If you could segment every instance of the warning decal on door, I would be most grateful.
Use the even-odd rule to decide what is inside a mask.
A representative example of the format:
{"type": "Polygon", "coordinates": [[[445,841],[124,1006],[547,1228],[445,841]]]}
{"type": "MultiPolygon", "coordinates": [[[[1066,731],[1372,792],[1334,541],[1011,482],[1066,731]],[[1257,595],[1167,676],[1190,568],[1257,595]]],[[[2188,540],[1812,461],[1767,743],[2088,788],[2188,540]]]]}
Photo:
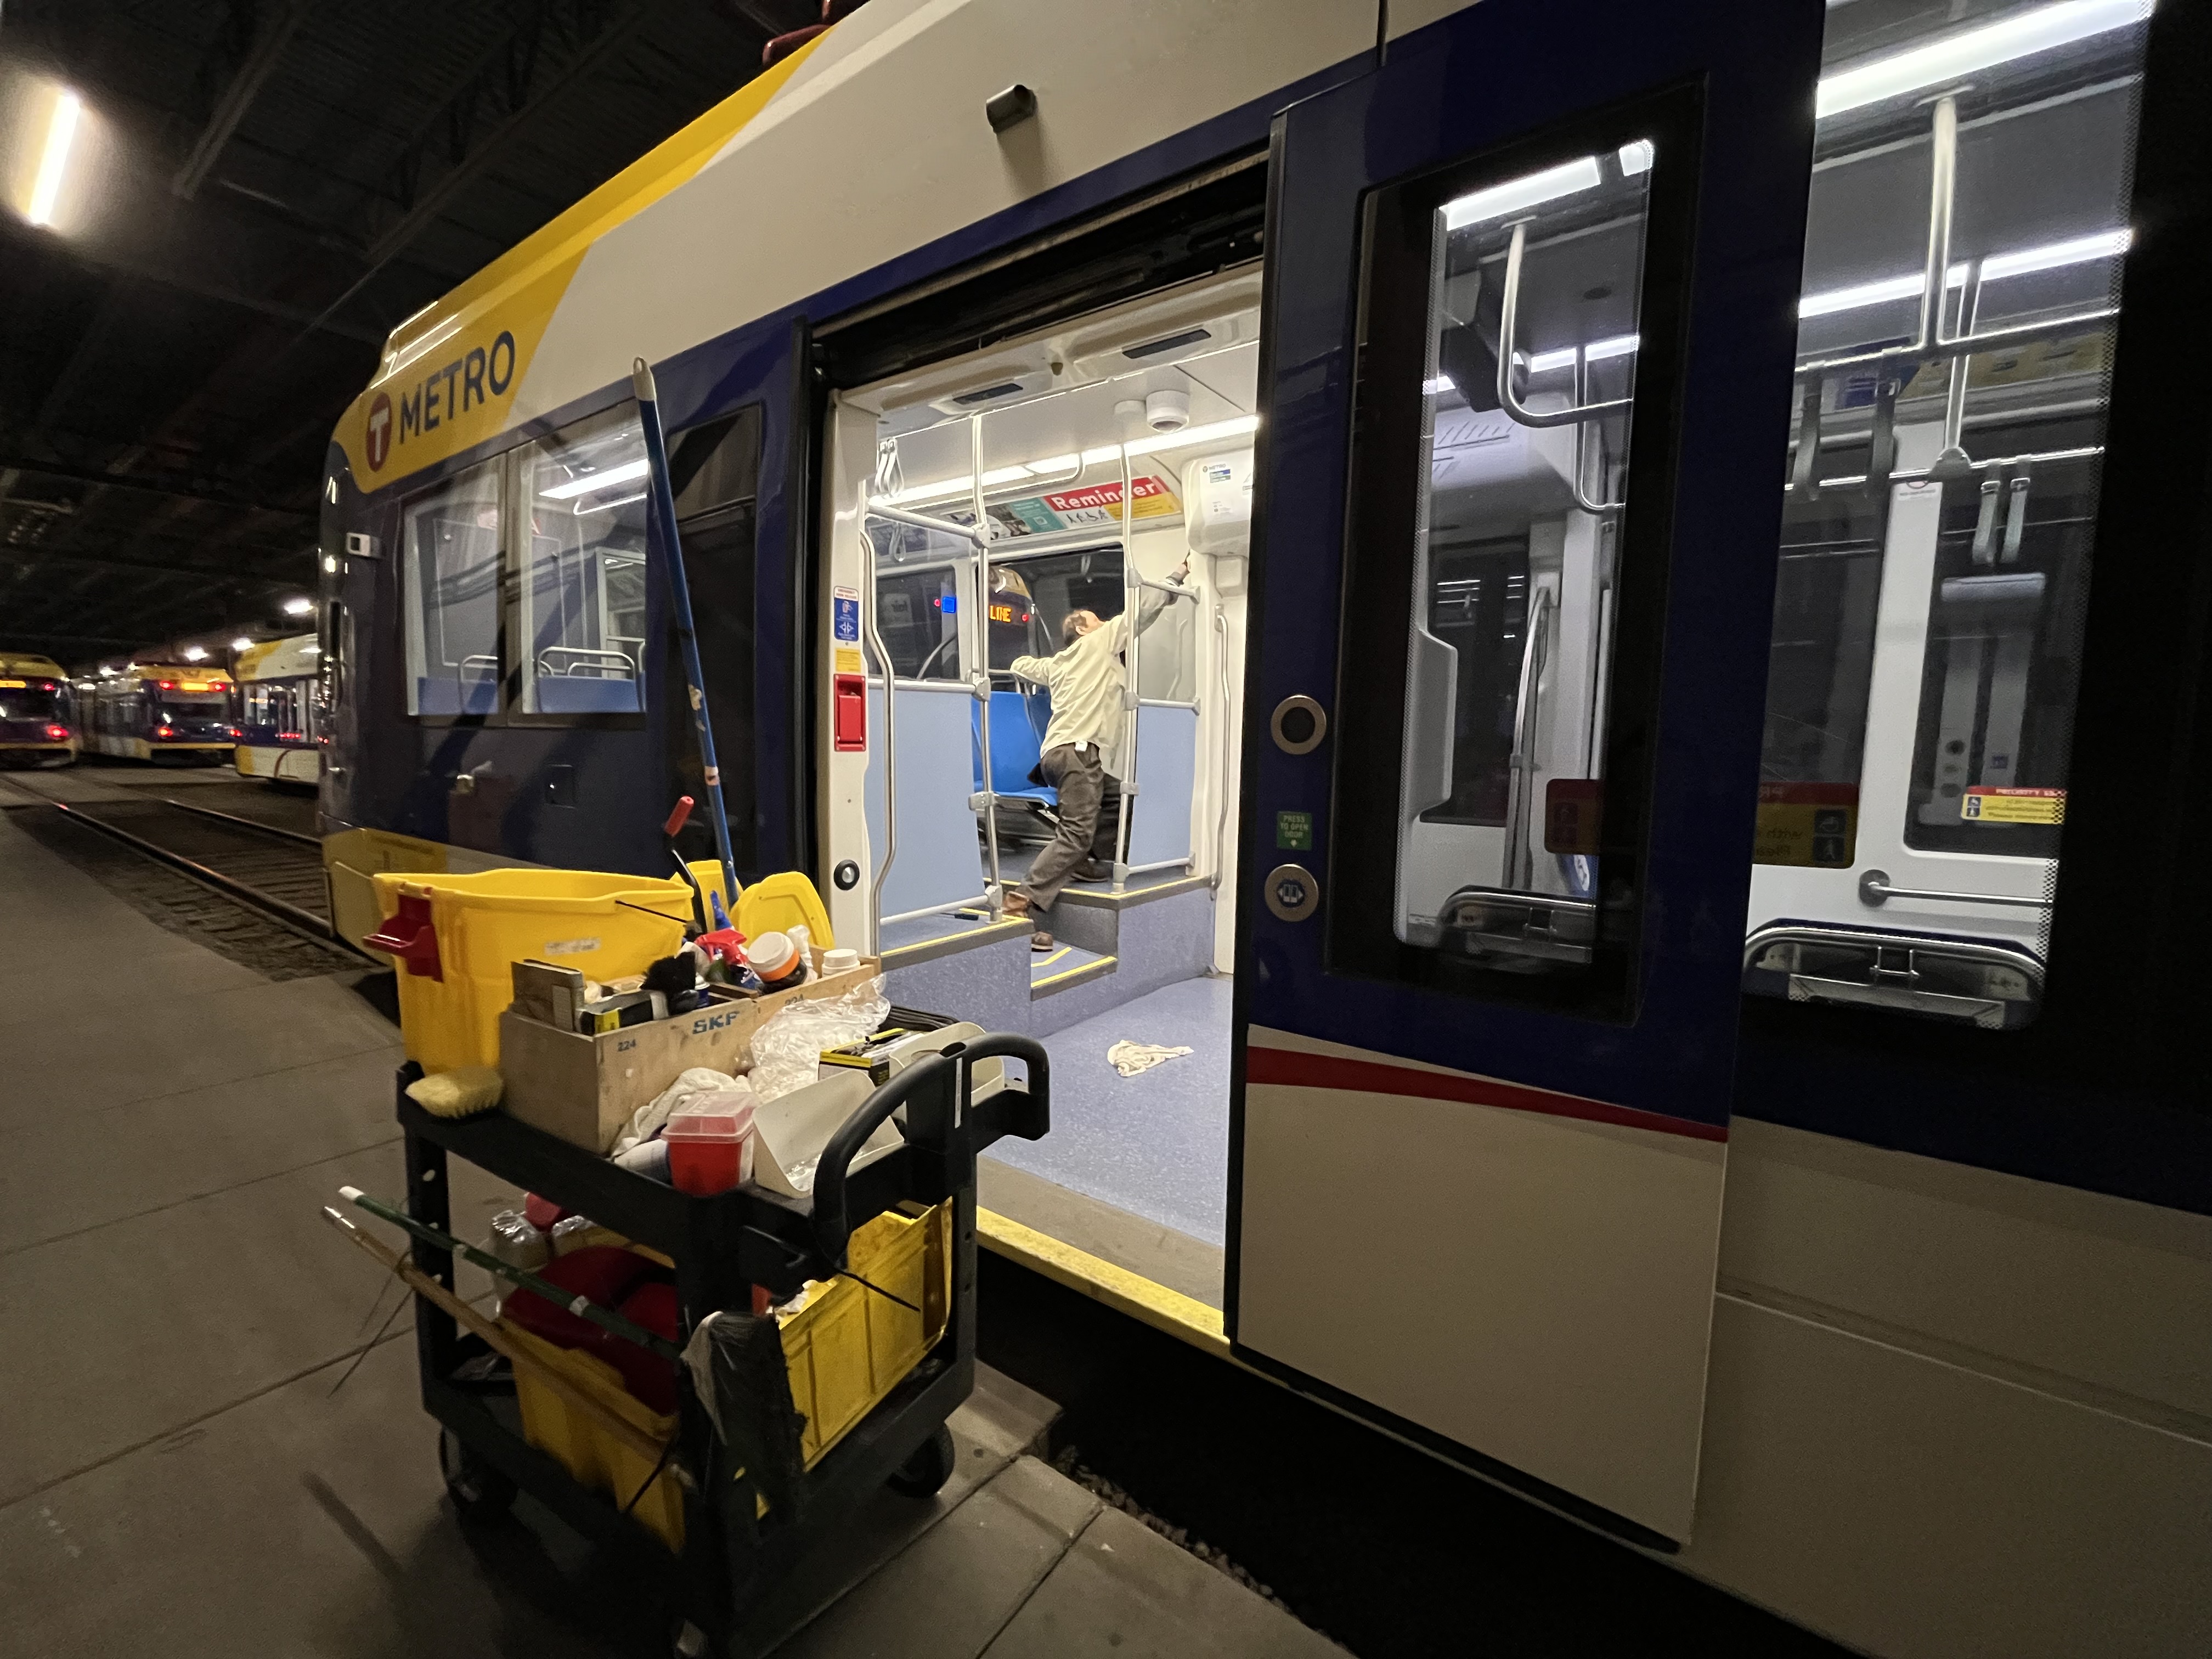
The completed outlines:
{"type": "Polygon", "coordinates": [[[1753,860],[1758,864],[1846,868],[1853,863],[1858,788],[1853,784],[1804,782],[1762,782],[1759,789],[1753,860]]]}
{"type": "Polygon", "coordinates": [[[2047,788],[1972,787],[1961,797],[1960,817],[1965,821],[2011,823],[2056,824],[2063,823],[2066,791],[2063,789],[2047,788]]]}
{"type": "Polygon", "coordinates": [[[863,671],[860,646],[860,595],[855,588],[837,586],[833,591],[833,638],[835,642],[833,672],[842,674],[858,674],[863,671]]]}

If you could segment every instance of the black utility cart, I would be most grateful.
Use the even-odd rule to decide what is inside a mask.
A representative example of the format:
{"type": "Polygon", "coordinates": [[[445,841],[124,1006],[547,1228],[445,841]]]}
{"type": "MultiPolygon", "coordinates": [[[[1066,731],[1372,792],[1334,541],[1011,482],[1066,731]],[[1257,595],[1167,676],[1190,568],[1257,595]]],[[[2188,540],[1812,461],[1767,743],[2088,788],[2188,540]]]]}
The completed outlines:
{"type": "MultiPolygon", "coordinates": [[[[1048,1128],[1048,1061],[1042,1046],[1025,1037],[992,1034],[915,1060],[875,1089],[830,1141],[820,1158],[811,1205],[746,1185],[715,1197],[692,1197],[495,1111],[458,1121],[426,1114],[404,1091],[421,1073],[412,1063],[401,1070],[398,1119],[405,1134],[409,1212],[434,1227],[449,1231],[449,1153],[672,1258],[676,1268],[681,1340],[712,1312],[752,1310],[755,1285],[781,1297],[843,1268],[851,1231],[902,1203],[951,1204],[950,1301],[942,1335],[908,1375],[766,1515],[755,1482],[737,1473],[693,1387],[684,1380],[672,1462],[684,1489],[684,1544],[679,1553],[525,1439],[513,1383],[472,1380],[486,1370],[486,1345],[421,1297],[415,1310],[423,1405],[441,1425],[441,1459],[449,1492],[466,1518],[496,1515],[522,1489],[618,1557],[646,1584],[664,1586],[678,1654],[749,1653],[759,1634],[748,1626],[775,1585],[839,1534],[859,1505],[886,1483],[915,1496],[934,1492],[951,1472],[949,1417],[973,1388],[976,1334],[975,1155],[1006,1135],[1037,1139],[1048,1128]],[[855,1171],[848,1165],[870,1135],[902,1108],[904,1145],[855,1171]],[[1024,1061],[1028,1079],[977,1092],[974,1075],[980,1062],[1001,1057],[1024,1061]]],[[[453,1286],[453,1257],[419,1239],[411,1248],[418,1269],[453,1286]]]]}

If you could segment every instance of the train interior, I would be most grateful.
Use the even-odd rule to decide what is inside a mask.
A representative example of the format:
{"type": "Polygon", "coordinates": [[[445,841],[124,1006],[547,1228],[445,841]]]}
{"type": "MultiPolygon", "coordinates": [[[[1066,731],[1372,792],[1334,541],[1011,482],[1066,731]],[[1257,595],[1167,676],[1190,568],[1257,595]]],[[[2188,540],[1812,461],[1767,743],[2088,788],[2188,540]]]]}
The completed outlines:
{"type": "Polygon", "coordinates": [[[865,748],[836,718],[829,722],[831,863],[839,933],[873,938],[884,957],[896,999],[1044,1038],[1054,1054],[1055,1128],[1048,1140],[996,1149],[1028,1178],[1218,1250],[1224,1241],[1237,784],[1257,368],[1258,271],[1249,269],[1178,289],[1033,338],[844,395],[835,416],[838,461],[831,652],[845,693],[856,702],[866,674],[865,748]],[[1060,827],[1060,795],[1041,763],[1054,713],[1045,669],[1079,611],[1113,628],[1139,617],[1119,651],[1120,708],[1097,735],[1110,784],[1084,861],[1049,908],[1027,921],[1004,911],[1060,827]],[[1183,1052],[1126,1077],[1107,1056],[1123,1042],[1183,1052]]]}
{"type": "MultiPolygon", "coordinates": [[[[1861,1003],[2005,1030],[2033,1018],[2046,955],[2106,412],[2110,350],[2127,227],[2143,35],[2127,27],[2094,30],[2063,50],[2002,54],[1996,25],[1972,77],[1904,101],[1844,75],[1824,82],[1808,228],[1747,965],[1747,989],[1798,1000],[1861,1003]]],[[[1832,17],[1830,60],[1863,49],[1832,17]]]]}

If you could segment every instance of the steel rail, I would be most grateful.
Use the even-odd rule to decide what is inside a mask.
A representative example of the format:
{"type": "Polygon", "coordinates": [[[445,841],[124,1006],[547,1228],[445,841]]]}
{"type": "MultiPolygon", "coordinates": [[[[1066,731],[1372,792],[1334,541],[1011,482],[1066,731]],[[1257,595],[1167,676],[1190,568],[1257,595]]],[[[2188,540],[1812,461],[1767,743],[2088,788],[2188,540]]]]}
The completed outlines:
{"type": "Polygon", "coordinates": [[[58,800],[51,803],[70,821],[85,824],[224,895],[261,909],[281,924],[322,945],[335,943],[351,948],[350,941],[341,939],[330,921],[135,835],[110,822],[88,815],[58,800]]]}

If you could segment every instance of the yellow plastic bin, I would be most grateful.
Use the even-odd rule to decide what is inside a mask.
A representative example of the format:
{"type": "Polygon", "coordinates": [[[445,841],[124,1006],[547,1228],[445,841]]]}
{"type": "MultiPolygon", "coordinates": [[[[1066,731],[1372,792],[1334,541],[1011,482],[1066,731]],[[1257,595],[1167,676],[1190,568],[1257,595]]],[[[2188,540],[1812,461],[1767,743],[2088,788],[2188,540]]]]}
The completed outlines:
{"type": "MultiPolygon", "coordinates": [[[[671,1469],[653,1476],[654,1462],[642,1456],[526,1365],[514,1368],[519,1402],[527,1443],[559,1461],[580,1484],[611,1496],[618,1505],[635,1502],[630,1514],[663,1539],[672,1551],[680,1551],[684,1534],[682,1487],[671,1469]],[[650,1475],[653,1484],[641,1495],[640,1490],[650,1475]]],[[[657,1414],[625,1389],[621,1375],[611,1364],[586,1352],[561,1348],[503,1319],[501,1333],[526,1358],[558,1373],[588,1397],[653,1440],[664,1443],[677,1431],[678,1416],[657,1414]]]]}
{"type": "Polygon", "coordinates": [[[690,890],[681,879],[561,870],[499,869],[472,874],[438,875],[380,872],[373,877],[382,926],[362,943],[394,957],[405,1053],[429,1073],[498,1063],[498,1017],[512,1000],[512,963],[532,958],[568,966],[600,981],[638,973],[680,946],[690,907],[690,890]]]}
{"type": "MultiPolygon", "coordinates": [[[[795,1408],[802,1418],[801,1446],[805,1467],[811,1469],[911,1371],[944,1333],[950,1305],[951,1205],[949,1200],[917,1216],[883,1213],[854,1231],[848,1248],[851,1272],[921,1310],[901,1306],[853,1279],[809,1282],[796,1311],[782,1316],[780,1331],[795,1408]]],[[[517,1397],[527,1443],[559,1461],[580,1483],[628,1504],[653,1466],[526,1367],[516,1367],[517,1397]]],[[[624,1389],[616,1368],[586,1352],[560,1349],[502,1319],[502,1333],[529,1357],[561,1373],[590,1396],[655,1440],[664,1441],[677,1430],[676,1416],[659,1416],[624,1389]]],[[[639,1498],[632,1513],[677,1551],[683,1547],[682,1489],[665,1470],[639,1498]]]]}

